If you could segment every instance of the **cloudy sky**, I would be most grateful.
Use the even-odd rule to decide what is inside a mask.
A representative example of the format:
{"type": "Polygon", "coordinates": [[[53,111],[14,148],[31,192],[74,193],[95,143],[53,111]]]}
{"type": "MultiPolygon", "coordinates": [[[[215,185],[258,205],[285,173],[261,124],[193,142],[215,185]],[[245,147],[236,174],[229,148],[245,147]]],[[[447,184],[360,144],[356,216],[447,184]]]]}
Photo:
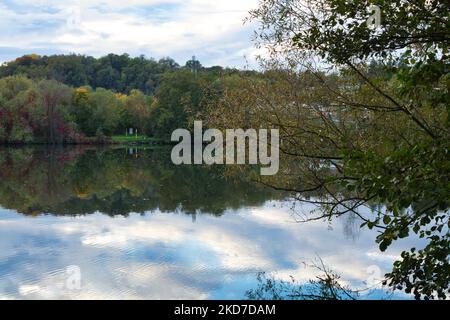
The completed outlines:
{"type": "MultiPolygon", "coordinates": [[[[319,255],[328,266],[342,276],[341,280],[355,288],[371,286],[375,289],[384,273],[388,271],[402,250],[418,244],[416,240],[408,238],[394,243],[386,252],[380,253],[375,240],[376,232],[367,230],[360,231],[358,222],[353,225],[354,231],[349,231],[349,221],[336,219],[331,226],[318,221],[305,224],[295,223],[292,215],[291,204],[273,201],[261,206],[228,211],[221,217],[199,214],[194,224],[191,215],[154,211],[141,215],[131,213],[129,217],[111,217],[99,213],[76,217],[43,215],[31,218],[0,208],[0,300],[16,298],[25,299],[204,299],[244,298],[245,290],[257,287],[256,274],[260,271],[270,272],[277,279],[289,280],[291,275],[298,281],[302,283],[314,278],[318,271],[304,264],[311,264],[319,255]],[[79,267],[81,284],[79,290],[67,287],[70,266],[79,267]]],[[[374,298],[387,295],[374,291],[368,298],[374,298]]],[[[404,298],[403,294],[399,293],[395,298],[404,298]]]]}
{"type": "Polygon", "coordinates": [[[128,53],[133,56],[143,54],[148,57],[160,58],[168,55],[183,64],[194,55],[206,66],[217,65],[242,67],[247,63],[246,58],[252,65],[256,51],[251,40],[254,27],[250,24],[243,24],[243,19],[248,15],[248,11],[258,5],[258,0],[107,0],[0,0],[0,62],[8,61],[22,55],[31,53],[48,54],[75,53],[100,56],[110,53],[128,53]]]}

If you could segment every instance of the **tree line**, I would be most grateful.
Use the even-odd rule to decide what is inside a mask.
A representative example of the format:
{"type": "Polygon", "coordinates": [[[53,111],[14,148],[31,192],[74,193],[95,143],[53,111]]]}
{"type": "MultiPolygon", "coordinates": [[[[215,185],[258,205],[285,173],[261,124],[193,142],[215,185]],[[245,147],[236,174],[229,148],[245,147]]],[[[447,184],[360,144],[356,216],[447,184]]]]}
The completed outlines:
{"type": "Polygon", "coordinates": [[[34,54],[30,54],[18,58],[13,61],[7,63],[0,67],[0,76],[3,77],[15,75],[25,75],[32,79],[53,79],[73,87],[88,86],[95,88],[103,88],[122,93],[129,93],[133,90],[137,89],[148,95],[153,94],[160,83],[162,75],[167,72],[178,69],[181,66],[169,57],[163,58],[157,61],[154,59],[147,59],[143,56],[133,58],[126,54],[119,55],[111,54],[97,59],[93,57],[89,56],[70,54],[72,55],[61,55],[41,56],[34,54]]]}
{"type": "Polygon", "coordinates": [[[158,61],[141,57],[131,58],[127,55],[110,55],[98,59],[77,55],[41,57],[33,54],[21,57],[0,67],[0,143],[67,143],[106,142],[111,135],[124,135],[129,127],[143,135],[157,137],[167,140],[174,129],[189,127],[192,119],[203,113],[208,98],[221,90],[221,78],[246,72],[233,69],[225,69],[219,66],[204,69],[198,60],[189,60],[183,68],[170,58],[165,58],[158,61]]]}

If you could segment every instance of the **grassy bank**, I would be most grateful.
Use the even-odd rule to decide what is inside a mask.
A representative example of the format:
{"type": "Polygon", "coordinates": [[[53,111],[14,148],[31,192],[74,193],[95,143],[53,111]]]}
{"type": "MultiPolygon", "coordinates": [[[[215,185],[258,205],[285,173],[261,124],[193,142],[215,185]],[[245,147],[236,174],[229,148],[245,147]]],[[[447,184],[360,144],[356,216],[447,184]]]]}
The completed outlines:
{"type": "Polygon", "coordinates": [[[117,135],[109,137],[108,136],[98,137],[83,137],[79,139],[70,141],[57,141],[53,143],[43,139],[38,139],[31,141],[0,141],[0,145],[53,145],[51,144],[60,145],[109,145],[113,144],[118,145],[122,144],[143,145],[163,145],[171,143],[161,138],[142,136],[133,136],[117,135]]]}
{"type": "Polygon", "coordinates": [[[154,137],[149,137],[141,135],[136,136],[132,135],[124,136],[126,135],[115,135],[117,136],[112,136],[112,141],[116,143],[127,144],[164,144],[165,142],[163,139],[154,137]]]}

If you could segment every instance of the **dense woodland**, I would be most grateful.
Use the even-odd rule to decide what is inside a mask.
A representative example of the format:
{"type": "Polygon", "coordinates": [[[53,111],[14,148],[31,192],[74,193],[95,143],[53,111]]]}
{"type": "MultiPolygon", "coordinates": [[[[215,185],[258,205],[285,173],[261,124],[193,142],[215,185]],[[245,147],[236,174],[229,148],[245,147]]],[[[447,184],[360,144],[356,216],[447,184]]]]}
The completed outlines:
{"type": "Polygon", "coordinates": [[[154,94],[155,90],[160,83],[162,74],[179,69],[180,65],[170,58],[165,58],[158,61],[142,57],[132,58],[125,54],[121,55],[110,54],[104,57],[97,59],[92,57],[79,55],[66,55],[40,56],[34,54],[30,54],[16,59],[3,66],[0,73],[2,77],[22,74],[27,76],[32,79],[54,79],[74,88],[84,86],[89,86],[93,88],[103,88],[115,91],[121,93],[129,93],[133,90],[137,89],[148,95],[154,94]]]}
{"type": "Polygon", "coordinates": [[[0,68],[0,143],[67,143],[108,142],[108,137],[115,135],[124,135],[128,127],[137,130],[137,134],[167,139],[174,129],[189,127],[193,117],[203,113],[208,95],[221,91],[220,77],[252,73],[218,67],[204,68],[195,58],[189,61],[182,67],[169,57],[158,61],[142,57],[132,58],[127,55],[118,55],[110,54],[99,59],[78,55],[41,56],[30,54],[4,64],[0,68]]]}

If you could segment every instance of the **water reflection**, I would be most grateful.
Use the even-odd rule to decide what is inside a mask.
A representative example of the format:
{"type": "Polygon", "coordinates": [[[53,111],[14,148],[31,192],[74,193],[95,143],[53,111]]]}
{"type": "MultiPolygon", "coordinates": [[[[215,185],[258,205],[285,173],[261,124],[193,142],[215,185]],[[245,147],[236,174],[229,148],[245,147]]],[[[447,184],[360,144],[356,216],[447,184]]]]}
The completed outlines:
{"type": "Polygon", "coordinates": [[[188,167],[171,167],[163,150],[139,151],[138,157],[124,149],[71,148],[67,149],[20,149],[4,150],[0,152],[0,205],[5,209],[0,209],[0,299],[20,298],[121,299],[141,298],[152,299],[213,299],[244,298],[245,292],[256,285],[255,275],[261,271],[274,272],[279,279],[289,279],[290,274],[300,281],[306,281],[315,276],[315,270],[305,268],[304,262],[319,256],[351,285],[360,285],[372,275],[367,273],[369,267],[375,265],[384,273],[402,249],[394,246],[385,253],[379,254],[372,233],[360,233],[356,239],[346,236],[347,223],[337,222],[332,228],[320,221],[307,224],[296,224],[292,216],[291,204],[280,195],[236,179],[232,182],[223,179],[218,168],[188,167]],[[77,266],[81,272],[81,289],[74,289],[67,285],[67,266],[77,266]],[[191,213],[199,213],[194,224],[191,213]]]}
{"type": "Polygon", "coordinates": [[[188,214],[205,213],[220,215],[227,209],[237,209],[243,206],[252,206],[261,205],[265,200],[281,196],[268,189],[247,183],[239,179],[224,179],[220,167],[188,166],[175,166],[171,164],[169,150],[164,148],[145,150],[139,149],[118,148],[114,149],[86,147],[56,148],[42,148],[12,148],[0,150],[0,205],[27,215],[35,215],[46,213],[61,215],[91,214],[97,211],[110,215],[126,215],[132,212],[143,213],[149,210],[159,209],[164,212],[180,211],[188,214]]]}

